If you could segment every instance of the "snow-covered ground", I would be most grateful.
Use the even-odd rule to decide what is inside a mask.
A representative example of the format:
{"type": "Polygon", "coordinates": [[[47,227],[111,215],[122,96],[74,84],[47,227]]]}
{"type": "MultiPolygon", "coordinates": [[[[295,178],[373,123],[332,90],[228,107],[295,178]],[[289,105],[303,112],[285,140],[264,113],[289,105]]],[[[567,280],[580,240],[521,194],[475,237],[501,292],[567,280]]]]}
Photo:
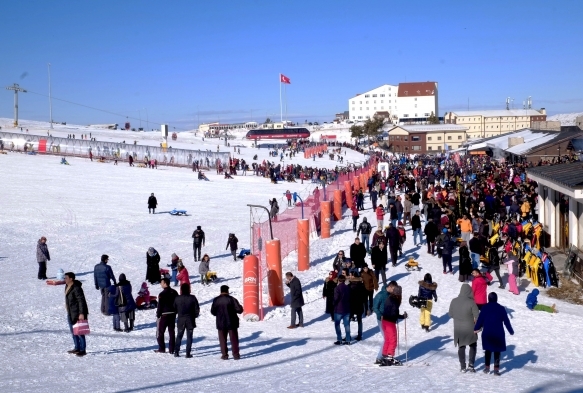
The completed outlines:
{"type": "Polygon", "coordinates": [[[575,125],[575,121],[577,117],[582,116],[583,116],[583,112],[580,112],[576,113],[572,113],[558,114],[547,117],[547,121],[560,121],[562,126],[571,126],[575,125]]]}
{"type": "MultiPolygon", "coordinates": [[[[395,279],[404,287],[404,298],[417,293],[417,282],[429,271],[437,282],[439,300],[434,306],[432,332],[426,333],[418,327],[418,311],[404,302],[402,310],[409,313],[405,340],[405,323],[399,323],[402,358],[407,344],[409,361],[415,364],[429,362],[429,366],[396,369],[372,367],[381,340],[374,315],[364,319],[364,340],[352,346],[336,347],[333,323],[323,314],[322,283],[339,248],[347,251],[354,239],[349,211],[333,227],[332,238],[311,242],[311,270],[297,273],[304,290],[305,329],[288,330],[290,307],[268,308],[265,322],[240,322],[241,360],[221,361],[214,319],[210,314],[210,304],[224,282],[242,302],[242,263],[232,261],[225,248],[228,232],[235,232],[242,248],[249,245],[249,204],[266,204],[269,197],[280,197],[291,184],[272,185],[268,180],[250,176],[227,180],[210,172],[210,182],[198,182],[190,170],[176,168],[144,169],[98,163],[76,158],[70,159],[71,166],[60,165],[57,157],[10,153],[0,156],[1,201],[0,232],[0,330],[1,353],[0,390],[8,392],[74,390],[81,391],[156,391],[271,392],[275,391],[320,392],[355,390],[409,392],[427,391],[470,392],[511,392],[583,391],[583,346],[577,330],[583,323],[582,307],[556,301],[559,314],[528,311],[524,303],[529,284],[523,280],[519,297],[495,287],[501,303],[507,307],[516,335],[507,337],[508,351],[502,355],[503,377],[460,374],[456,349],[452,343],[453,323],[447,316],[450,300],[458,294],[460,285],[455,276],[441,274],[441,261],[426,254],[424,248],[414,247],[409,229],[404,258],[396,268],[389,268],[388,278],[395,279]],[[100,294],[93,286],[93,269],[101,254],[108,254],[116,276],[124,272],[136,290],[145,278],[147,247],[155,247],[167,264],[173,251],[182,257],[189,271],[194,292],[202,307],[195,334],[193,360],[155,353],[155,311],[136,312],[136,330],[130,334],[112,332],[111,319],[99,313],[100,294]],[[35,249],[38,238],[46,235],[51,256],[47,274],[53,278],[58,268],[75,272],[82,281],[90,311],[91,334],[87,338],[88,355],[80,359],[65,352],[73,347],[66,320],[63,286],[50,287],[36,279],[35,249]],[[205,230],[207,241],[203,251],[211,256],[211,269],[217,271],[221,282],[206,288],[200,285],[198,266],[192,259],[191,233],[198,224],[205,230]],[[148,215],[146,201],[152,191],[160,203],[157,215],[148,215]],[[423,266],[421,272],[406,272],[403,263],[411,255],[423,266]],[[176,207],[188,210],[189,216],[177,217],[164,213],[176,207]]],[[[294,271],[297,263],[293,252],[283,263],[284,271],[294,271]]],[[[99,131],[96,138],[120,138],[119,132],[99,131]]],[[[364,160],[364,156],[348,151],[349,160],[364,160]]],[[[539,303],[550,304],[554,302],[541,292],[539,303]]],[[[365,216],[375,222],[367,199],[365,216]]],[[[333,161],[321,158],[315,165],[334,165],[333,161]]],[[[483,351],[479,350],[477,368],[483,367],[483,351]]],[[[240,148],[244,157],[258,149],[240,148]]],[[[307,185],[293,184],[299,191],[308,192],[307,185]]],[[[204,144],[192,136],[195,149],[204,144]]],[[[151,288],[156,295],[161,288],[151,288]]],[[[355,337],[356,323],[351,326],[355,337]]]]}

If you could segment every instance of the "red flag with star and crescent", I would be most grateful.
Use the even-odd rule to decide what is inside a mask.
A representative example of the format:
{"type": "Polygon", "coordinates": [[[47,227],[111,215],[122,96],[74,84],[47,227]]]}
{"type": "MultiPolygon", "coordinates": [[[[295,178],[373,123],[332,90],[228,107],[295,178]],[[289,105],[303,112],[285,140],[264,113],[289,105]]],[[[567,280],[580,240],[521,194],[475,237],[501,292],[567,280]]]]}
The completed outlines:
{"type": "Polygon", "coordinates": [[[283,83],[287,84],[291,84],[290,78],[282,74],[280,74],[280,82],[283,83]]]}

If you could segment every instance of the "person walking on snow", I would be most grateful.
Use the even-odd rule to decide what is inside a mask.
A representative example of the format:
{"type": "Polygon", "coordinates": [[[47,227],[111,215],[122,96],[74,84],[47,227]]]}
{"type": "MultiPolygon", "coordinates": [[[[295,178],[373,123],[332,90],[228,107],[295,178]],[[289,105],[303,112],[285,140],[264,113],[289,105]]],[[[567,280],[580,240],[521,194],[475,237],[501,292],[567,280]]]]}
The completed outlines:
{"type": "Polygon", "coordinates": [[[235,298],[229,295],[229,287],[223,284],[220,288],[221,295],[214,299],[210,310],[212,315],[216,317],[216,326],[218,333],[222,360],[228,360],[227,335],[230,339],[233,358],[236,360],[240,360],[238,331],[239,325],[239,319],[237,314],[243,314],[243,308],[235,298]]]}
{"type": "Polygon", "coordinates": [[[350,345],[351,341],[352,341],[350,333],[350,289],[346,282],[346,278],[342,273],[338,277],[338,284],[335,289],[334,298],[334,322],[337,340],[333,343],[336,345],[350,345]],[[341,321],[343,323],[346,335],[344,339],[342,338],[340,326],[341,321]]]}
{"type": "Polygon", "coordinates": [[[330,314],[332,322],[334,319],[334,297],[335,289],[337,285],[336,272],[334,271],[330,271],[327,278],[326,277],[322,292],[322,296],[326,301],[325,313],[330,314]]]}
{"type": "Polygon", "coordinates": [[[102,296],[100,309],[102,314],[106,316],[110,315],[108,311],[108,289],[111,285],[111,280],[115,284],[117,284],[112,268],[108,265],[109,257],[105,254],[101,256],[101,262],[94,267],[94,281],[96,290],[100,290],[101,296],[102,296]]]}
{"type": "Polygon", "coordinates": [[[473,279],[471,289],[472,287],[473,297],[475,302],[479,310],[481,310],[483,306],[487,303],[487,290],[488,284],[485,277],[483,275],[478,269],[474,269],[472,272],[473,279]]]}
{"type": "Polygon", "coordinates": [[[65,302],[67,313],[67,317],[70,330],[74,344],[74,349],[67,352],[69,353],[81,357],[86,355],[86,342],[85,335],[75,335],[74,332],[73,326],[79,322],[87,319],[88,315],[88,308],[81,282],[75,279],[75,274],[71,272],[68,272],[64,274],[65,280],[65,302]]]}
{"type": "Polygon", "coordinates": [[[358,228],[357,232],[357,236],[361,235],[361,243],[365,245],[367,253],[369,250],[370,252],[370,243],[369,241],[370,235],[372,231],[372,227],[370,223],[368,222],[367,217],[363,217],[363,219],[358,228]]]}
{"type": "Polygon", "coordinates": [[[226,251],[229,246],[230,246],[231,253],[234,261],[238,261],[237,260],[238,238],[236,237],[234,233],[230,233],[228,238],[227,245],[225,249],[226,251]]]}
{"type": "Polygon", "coordinates": [[[384,306],[385,302],[393,288],[388,287],[393,287],[398,285],[396,281],[392,281],[387,285],[382,285],[379,292],[375,296],[373,300],[373,311],[376,315],[378,327],[381,334],[382,339],[380,347],[377,355],[375,364],[381,364],[383,357],[384,339],[385,341],[384,332],[382,325],[382,315],[384,310],[384,306]]]}
{"type": "Polygon", "coordinates": [[[293,276],[292,272],[286,272],[286,285],[290,288],[291,308],[291,323],[288,329],[294,329],[297,327],[304,327],[303,322],[303,315],[302,306],[304,305],[304,301],[301,284],[298,278],[293,276]],[[300,322],[296,325],[296,312],[300,322]]]}
{"type": "Polygon", "coordinates": [[[426,273],[423,280],[418,282],[419,283],[418,298],[426,301],[426,306],[421,308],[420,319],[420,323],[422,328],[428,333],[431,325],[431,313],[432,309],[433,301],[437,302],[437,293],[436,295],[437,283],[433,283],[431,274],[426,273]]]}
{"type": "Polygon", "coordinates": [[[176,310],[174,304],[176,298],[178,294],[174,289],[170,288],[170,280],[167,278],[162,278],[160,284],[162,291],[158,297],[158,304],[156,314],[157,320],[156,324],[157,328],[156,332],[157,336],[158,349],[153,352],[159,353],[165,353],[166,349],[164,337],[167,328],[169,335],[169,353],[174,353],[175,345],[175,328],[176,310]]]}
{"type": "Polygon", "coordinates": [[[479,311],[474,300],[472,290],[469,284],[465,283],[461,286],[459,295],[451,301],[448,314],[454,320],[454,345],[458,347],[458,358],[460,363],[460,367],[461,372],[475,372],[474,365],[476,356],[477,344],[477,335],[474,331],[474,326],[478,318],[479,311]],[[466,346],[469,346],[469,358],[466,365],[466,346]]]}
{"type": "Polygon", "coordinates": [[[47,261],[50,261],[50,256],[47,244],[46,245],[47,237],[42,236],[39,240],[37,244],[36,254],[38,266],[38,271],[37,278],[40,280],[46,280],[47,261]]]}
{"type": "Polygon", "coordinates": [[[200,310],[199,304],[196,296],[192,295],[190,291],[190,285],[186,284],[181,284],[181,294],[175,298],[174,305],[177,315],[177,323],[178,331],[175,344],[174,357],[179,357],[181,343],[185,330],[187,334],[186,351],[185,358],[192,358],[191,351],[193,335],[193,329],[196,328],[196,320],[199,316],[200,310]]]}
{"type": "Polygon", "coordinates": [[[155,215],[155,210],[157,206],[157,200],[153,193],[151,193],[151,195],[148,199],[148,207],[149,213],[154,213],[155,215]]]}
{"type": "Polygon", "coordinates": [[[197,226],[197,229],[193,232],[192,236],[193,240],[194,260],[195,262],[200,260],[201,256],[201,247],[205,245],[205,234],[203,230],[202,231],[201,226],[197,226]]]}
{"type": "Polygon", "coordinates": [[[491,358],[492,352],[494,356],[494,375],[500,376],[500,353],[506,351],[506,347],[504,326],[512,336],[514,332],[509,320],[505,307],[497,303],[497,294],[493,292],[488,295],[488,303],[481,310],[474,328],[476,334],[482,331],[482,346],[485,353],[485,360],[484,358],[485,367],[483,372],[488,375],[490,371],[491,358]]]}

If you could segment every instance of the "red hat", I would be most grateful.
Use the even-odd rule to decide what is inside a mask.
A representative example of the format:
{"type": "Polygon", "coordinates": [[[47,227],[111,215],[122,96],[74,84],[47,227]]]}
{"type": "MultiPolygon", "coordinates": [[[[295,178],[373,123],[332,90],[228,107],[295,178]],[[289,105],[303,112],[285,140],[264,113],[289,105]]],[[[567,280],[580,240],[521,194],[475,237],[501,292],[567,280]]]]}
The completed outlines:
{"type": "Polygon", "coordinates": [[[401,225],[402,227],[403,224],[401,220],[400,222],[399,220],[398,225],[401,225]]]}

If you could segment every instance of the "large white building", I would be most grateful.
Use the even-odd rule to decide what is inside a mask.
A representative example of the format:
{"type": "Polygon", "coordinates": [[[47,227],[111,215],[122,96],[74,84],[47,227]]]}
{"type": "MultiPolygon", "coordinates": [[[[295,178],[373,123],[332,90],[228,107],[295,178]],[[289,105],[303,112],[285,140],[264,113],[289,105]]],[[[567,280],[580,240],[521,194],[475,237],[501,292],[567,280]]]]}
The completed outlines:
{"type": "Polygon", "coordinates": [[[546,110],[542,108],[538,110],[531,109],[515,110],[508,109],[504,110],[490,110],[458,111],[446,112],[444,116],[445,123],[462,125],[467,127],[468,138],[478,138],[491,137],[518,130],[533,127],[535,122],[546,121],[546,110]]]}
{"type": "Polygon", "coordinates": [[[397,85],[392,85],[386,84],[361,94],[358,94],[348,100],[349,110],[349,119],[355,121],[362,121],[373,118],[378,112],[388,112],[390,121],[394,124],[405,123],[421,123],[426,122],[428,117],[432,114],[438,116],[438,82],[408,82],[397,85]]]}

